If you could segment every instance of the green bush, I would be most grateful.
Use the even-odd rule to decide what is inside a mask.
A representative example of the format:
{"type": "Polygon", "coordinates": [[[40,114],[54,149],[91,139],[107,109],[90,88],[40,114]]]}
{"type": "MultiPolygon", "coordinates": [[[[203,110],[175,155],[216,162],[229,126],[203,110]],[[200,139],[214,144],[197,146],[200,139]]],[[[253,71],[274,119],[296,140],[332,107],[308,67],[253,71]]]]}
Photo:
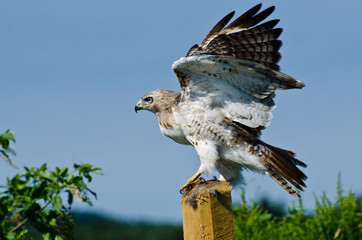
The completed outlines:
{"type": "Polygon", "coordinates": [[[362,222],[361,201],[357,199],[355,195],[349,191],[348,193],[344,195],[341,186],[340,181],[338,176],[337,191],[337,200],[333,202],[327,198],[324,193],[320,198],[315,197],[315,209],[309,213],[305,210],[301,199],[299,199],[298,206],[293,206],[288,210],[288,214],[281,216],[275,216],[266,209],[264,209],[254,202],[249,208],[246,204],[244,194],[242,196],[242,205],[234,208],[235,239],[239,240],[246,239],[250,240],[255,239],[295,239],[302,240],[319,239],[323,240],[336,239],[362,239],[362,222]]]}
{"type": "MultiPolygon", "coordinates": [[[[31,168],[25,167],[25,172],[21,174],[17,174],[12,178],[7,178],[7,182],[5,186],[0,186],[0,239],[19,240],[28,239],[28,227],[31,226],[43,235],[43,240],[69,240],[74,239],[73,235],[74,225],[72,216],[69,210],[73,202],[74,197],[83,202],[90,204],[89,193],[96,197],[96,193],[90,190],[86,184],[92,181],[92,174],[101,174],[101,169],[88,164],[74,164],[74,168],[73,172],[66,168],[55,167],[53,171],[49,170],[45,163],[40,168],[31,168]],[[67,196],[67,204],[63,203],[63,196],[67,196]]],[[[14,132],[8,130],[0,136],[0,157],[15,167],[8,154],[16,154],[9,146],[11,142],[15,142],[14,132]]]]}
{"type": "Polygon", "coordinates": [[[56,167],[54,171],[49,170],[44,163],[40,168],[29,168],[25,167],[25,173],[17,174],[12,178],[8,178],[6,186],[0,186],[4,190],[0,190],[0,239],[26,239],[27,233],[27,226],[31,226],[37,229],[40,233],[44,234],[44,239],[60,239],[59,237],[66,239],[73,239],[73,219],[69,211],[74,197],[83,202],[91,204],[88,194],[89,193],[96,197],[96,194],[88,188],[85,179],[89,182],[92,180],[91,174],[100,173],[100,169],[87,164],[78,165],[74,163],[74,170],[70,172],[68,168],[60,168],[56,167]],[[67,205],[63,201],[62,195],[67,195],[67,205]]]}

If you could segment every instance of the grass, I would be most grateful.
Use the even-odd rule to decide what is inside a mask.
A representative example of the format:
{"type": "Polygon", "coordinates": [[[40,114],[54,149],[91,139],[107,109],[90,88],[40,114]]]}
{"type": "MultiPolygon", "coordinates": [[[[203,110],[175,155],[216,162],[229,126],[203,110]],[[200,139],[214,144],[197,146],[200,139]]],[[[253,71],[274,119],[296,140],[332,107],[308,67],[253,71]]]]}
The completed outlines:
{"type": "Polygon", "coordinates": [[[242,201],[241,206],[234,207],[235,240],[241,240],[246,239],[250,240],[255,239],[295,239],[302,240],[319,239],[323,240],[338,239],[362,239],[362,224],[361,199],[358,199],[350,190],[347,194],[343,194],[342,188],[340,182],[340,177],[338,177],[337,188],[337,199],[333,202],[328,199],[324,193],[319,198],[315,196],[315,208],[312,212],[308,212],[304,209],[302,200],[299,199],[297,206],[293,206],[288,210],[288,214],[281,216],[274,215],[267,209],[261,207],[254,202],[251,206],[247,206],[244,195],[242,195],[242,201]]]}

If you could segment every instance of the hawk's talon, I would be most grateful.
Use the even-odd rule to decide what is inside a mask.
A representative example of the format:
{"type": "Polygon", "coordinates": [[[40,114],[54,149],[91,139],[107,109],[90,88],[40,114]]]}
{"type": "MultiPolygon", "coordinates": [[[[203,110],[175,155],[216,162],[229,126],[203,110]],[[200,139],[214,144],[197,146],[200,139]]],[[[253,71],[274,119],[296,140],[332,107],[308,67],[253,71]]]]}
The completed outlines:
{"type": "Polygon", "coordinates": [[[180,193],[183,193],[185,189],[190,190],[198,183],[200,183],[206,181],[202,178],[199,179],[199,178],[201,174],[202,173],[198,171],[198,172],[191,177],[187,182],[187,183],[180,188],[180,193]]]}
{"type": "Polygon", "coordinates": [[[193,181],[195,182],[189,182],[184,185],[180,188],[180,192],[181,194],[186,190],[190,191],[188,190],[190,190],[196,185],[197,181],[193,181]]]}

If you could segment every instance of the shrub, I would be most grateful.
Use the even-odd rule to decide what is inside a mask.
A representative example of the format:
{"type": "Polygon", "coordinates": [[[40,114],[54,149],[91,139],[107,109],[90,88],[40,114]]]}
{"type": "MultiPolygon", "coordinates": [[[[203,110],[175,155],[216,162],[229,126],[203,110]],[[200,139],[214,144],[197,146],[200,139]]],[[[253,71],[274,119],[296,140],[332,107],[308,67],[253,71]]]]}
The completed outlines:
{"type": "Polygon", "coordinates": [[[310,214],[305,210],[301,199],[299,199],[298,206],[293,206],[288,210],[288,214],[283,216],[273,216],[267,209],[263,209],[254,202],[250,207],[247,207],[244,194],[242,194],[242,205],[234,208],[235,239],[239,240],[246,239],[250,240],[255,239],[299,239],[297,240],[323,239],[327,240],[332,239],[362,239],[362,222],[361,201],[350,191],[344,196],[340,182],[340,176],[338,176],[337,189],[337,200],[333,202],[327,198],[325,193],[320,197],[315,197],[315,209],[310,214]]]}

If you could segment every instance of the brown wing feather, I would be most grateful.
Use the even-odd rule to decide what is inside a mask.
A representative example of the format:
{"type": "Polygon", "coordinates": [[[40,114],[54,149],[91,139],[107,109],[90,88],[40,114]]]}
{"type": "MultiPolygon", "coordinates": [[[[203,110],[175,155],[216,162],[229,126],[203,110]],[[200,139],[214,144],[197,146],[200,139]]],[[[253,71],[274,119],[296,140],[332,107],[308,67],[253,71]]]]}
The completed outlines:
{"type": "Polygon", "coordinates": [[[262,21],[268,17],[275,9],[275,7],[273,6],[267,9],[248,19],[247,19],[239,25],[239,28],[249,28],[254,26],[262,21]]]}
{"type": "Polygon", "coordinates": [[[224,28],[233,16],[234,16],[235,12],[233,11],[227,15],[216,24],[208,34],[205,38],[201,44],[201,46],[206,46],[214,37],[218,35],[220,31],[224,28]]]}
{"type": "Polygon", "coordinates": [[[227,30],[232,30],[236,28],[240,28],[241,25],[250,20],[248,19],[252,19],[255,14],[261,9],[262,4],[259,4],[255,6],[247,11],[235,20],[229,25],[224,29],[227,30]]]}
{"type": "Polygon", "coordinates": [[[272,20],[259,25],[257,25],[271,14],[275,8],[271,7],[261,12],[259,12],[261,5],[260,3],[246,12],[226,27],[226,25],[232,17],[234,12],[231,13],[226,16],[216,24],[203,41],[200,46],[194,45],[187,54],[187,56],[202,54],[211,54],[227,56],[253,61],[264,65],[272,69],[279,71],[280,69],[279,65],[277,64],[281,58],[281,54],[279,52],[282,42],[278,38],[282,32],[282,29],[273,27],[280,21],[278,20],[272,20]]]}

